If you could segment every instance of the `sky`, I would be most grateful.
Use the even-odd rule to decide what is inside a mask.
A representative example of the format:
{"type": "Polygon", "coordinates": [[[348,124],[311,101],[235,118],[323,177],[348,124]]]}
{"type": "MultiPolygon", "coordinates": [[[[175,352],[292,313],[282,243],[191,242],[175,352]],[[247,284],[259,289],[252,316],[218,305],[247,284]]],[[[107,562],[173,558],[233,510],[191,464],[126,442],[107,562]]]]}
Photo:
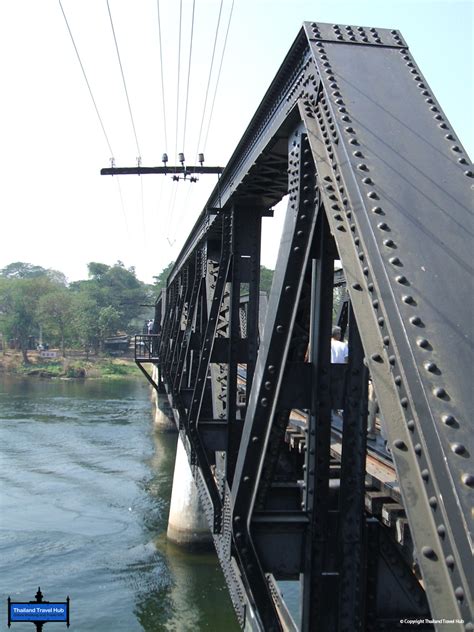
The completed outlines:
{"type": "MultiPolygon", "coordinates": [[[[474,154],[473,92],[474,62],[474,0],[233,0],[223,0],[216,40],[221,0],[195,0],[193,15],[193,0],[182,0],[181,39],[179,31],[180,0],[61,0],[100,118],[93,103],[58,0],[3,2],[0,9],[0,75],[2,83],[0,106],[0,269],[13,261],[23,261],[64,272],[70,281],[87,278],[87,262],[98,261],[111,265],[120,259],[127,267],[135,266],[139,278],[148,283],[176,256],[217,181],[214,175],[202,176],[198,183],[173,182],[171,178],[157,175],[112,177],[100,176],[100,168],[109,166],[112,156],[116,166],[136,166],[138,156],[143,166],[160,165],[164,151],[173,165],[177,152],[184,152],[187,164],[194,164],[197,152],[205,152],[205,166],[225,166],[305,20],[399,29],[430,86],[471,158],[474,154]],[[120,56],[119,64],[110,15],[120,56]],[[224,56],[225,37],[233,5],[224,56]]],[[[274,268],[284,209],[278,208],[274,219],[264,219],[262,264],[274,268]]]]}

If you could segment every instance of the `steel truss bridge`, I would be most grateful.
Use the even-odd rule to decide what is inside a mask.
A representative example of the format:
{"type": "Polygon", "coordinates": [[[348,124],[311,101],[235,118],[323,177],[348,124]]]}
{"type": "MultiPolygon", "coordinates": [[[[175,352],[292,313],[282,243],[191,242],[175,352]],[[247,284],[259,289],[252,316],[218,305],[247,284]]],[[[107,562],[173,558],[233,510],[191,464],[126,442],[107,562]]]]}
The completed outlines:
{"type": "Polygon", "coordinates": [[[162,326],[137,346],[137,361],[158,364],[161,388],[167,393],[189,460],[239,622],[247,630],[387,631],[398,630],[474,630],[472,611],[473,578],[471,509],[474,480],[472,457],[472,275],[472,165],[399,31],[305,22],[180,253],[156,309],[162,326]],[[288,195],[288,206],[268,308],[263,310],[259,285],[262,218],[272,215],[272,206],[288,195]],[[330,365],[330,346],[336,261],[342,266],[348,300],[343,313],[350,354],[347,365],[330,365]],[[367,436],[368,409],[375,396],[379,409],[375,426],[385,431],[389,453],[367,436]]]}

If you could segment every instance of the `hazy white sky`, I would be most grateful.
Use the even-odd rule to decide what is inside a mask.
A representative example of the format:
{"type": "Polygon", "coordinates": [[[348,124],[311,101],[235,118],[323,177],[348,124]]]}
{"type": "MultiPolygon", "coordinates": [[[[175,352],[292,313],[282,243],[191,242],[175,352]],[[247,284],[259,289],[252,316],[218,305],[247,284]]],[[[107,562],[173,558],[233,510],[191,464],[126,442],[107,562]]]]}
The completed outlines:
{"type": "MultiPolygon", "coordinates": [[[[110,152],[95,111],[64,20],[58,0],[27,0],[2,3],[0,10],[0,56],[2,87],[0,106],[1,231],[0,268],[16,260],[62,270],[70,280],[86,278],[88,260],[112,264],[120,258],[127,266],[136,265],[138,277],[147,282],[175,257],[216,182],[214,176],[204,176],[198,184],[173,183],[169,177],[155,176],[100,177],[100,168],[109,166],[110,152]]],[[[205,149],[206,165],[225,165],[304,20],[400,29],[425,77],[471,157],[474,153],[473,104],[473,36],[474,4],[469,0],[236,0],[216,102],[205,149]]],[[[175,151],[184,151],[188,163],[193,164],[197,151],[202,151],[209,121],[209,114],[232,0],[224,0],[207,112],[203,120],[203,109],[220,0],[196,0],[186,134],[184,130],[192,6],[192,0],[183,0],[179,106],[177,102],[179,0],[160,0],[165,89],[166,139],[162,103],[157,10],[157,0],[109,0],[143,166],[158,165],[165,150],[173,163],[175,151]],[[197,138],[204,119],[200,147],[197,138]],[[176,144],[176,114],[178,110],[178,127],[176,144]]],[[[117,166],[135,166],[138,153],[110,24],[106,0],[62,0],[117,166]]],[[[266,221],[263,263],[272,268],[277,250],[279,218],[266,221]]]]}

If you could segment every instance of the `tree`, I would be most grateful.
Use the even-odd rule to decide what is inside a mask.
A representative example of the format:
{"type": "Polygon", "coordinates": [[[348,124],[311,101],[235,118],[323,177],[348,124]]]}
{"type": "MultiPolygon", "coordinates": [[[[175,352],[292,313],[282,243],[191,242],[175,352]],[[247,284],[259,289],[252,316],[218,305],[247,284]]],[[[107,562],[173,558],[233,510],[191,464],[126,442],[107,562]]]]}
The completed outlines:
{"type": "Polygon", "coordinates": [[[83,348],[86,353],[87,359],[91,350],[97,353],[99,348],[99,331],[98,327],[99,311],[97,303],[84,292],[76,292],[72,297],[72,308],[73,314],[71,326],[75,341],[83,348]]]}
{"type": "Polygon", "coordinates": [[[70,292],[65,288],[59,287],[40,297],[38,305],[38,319],[45,329],[45,333],[47,333],[51,336],[55,336],[59,337],[63,357],[65,357],[65,346],[66,338],[71,338],[72,302],[72,298],[70,292]]]}
{"type": "Polygon", "coordinates": [[[99,313],[98,323],[100,344],[103,348],[104,339],[116,333],[120,322],[121,315],[113,306],[107,306],[109,307],[102,308],[99,313]]]}
{"type": "Polygon", "coordinates": [[[157,276],[153,276],[153,280],[155,278],[154,287],[157,296],[166,286],[167,280],[173,268],[175,261],[171,261],[157,276]]]}
{"type": "Polygon", "coordinates": [[[2,320],[2,326],[7,338],[13,338],[17,346],[22,352],[24,364],[29,364],[28,351],[31,340],[38,332],[38,305],[41,296],[51,290],[54,284],[47,278],[43,276],[35,278],[5,278],[0,286],[0,312],[2,320]]]}
{"type": "Polygon", "coordinates": [[[47,269],[33,264],[22,262],[15,262],[10,264],[9,264],[0,271],[0,276],[12,279],[22,279],[35,278],[44,276],[52,281],[65,286],[66,284],[66,277],[62,272],[52,269],[47,269]]]}
{"type": "Polygon", "coordinates": [[[266,266],[260,265],[260,290],[266,292],[268,297],[270,292],[272,284],[274,271],[265,267],[266,266]]]}

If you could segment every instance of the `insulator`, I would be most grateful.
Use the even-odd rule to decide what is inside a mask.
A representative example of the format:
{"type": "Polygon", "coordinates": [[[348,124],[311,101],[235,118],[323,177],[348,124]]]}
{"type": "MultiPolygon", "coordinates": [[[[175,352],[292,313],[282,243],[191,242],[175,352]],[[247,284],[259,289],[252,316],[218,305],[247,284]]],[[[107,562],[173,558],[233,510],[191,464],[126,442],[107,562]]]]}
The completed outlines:
{"type": "Polygon", "coordinates": [[[182,165],[185,161],[184,153],[179,153],[178,155],[179,161],[182,165]]]}
{"type": "Polygon", "coordinates": [[[162,158],[162,162],[166,164],[168,161],[168,157],[167,153],[163,153],[162,158]]]}
{"type": "Polygon", "coordinates": [[[204,155],[203,153],[199,153],[198,156],[199,163],[202,165],[204,161],[204,155]]]}

